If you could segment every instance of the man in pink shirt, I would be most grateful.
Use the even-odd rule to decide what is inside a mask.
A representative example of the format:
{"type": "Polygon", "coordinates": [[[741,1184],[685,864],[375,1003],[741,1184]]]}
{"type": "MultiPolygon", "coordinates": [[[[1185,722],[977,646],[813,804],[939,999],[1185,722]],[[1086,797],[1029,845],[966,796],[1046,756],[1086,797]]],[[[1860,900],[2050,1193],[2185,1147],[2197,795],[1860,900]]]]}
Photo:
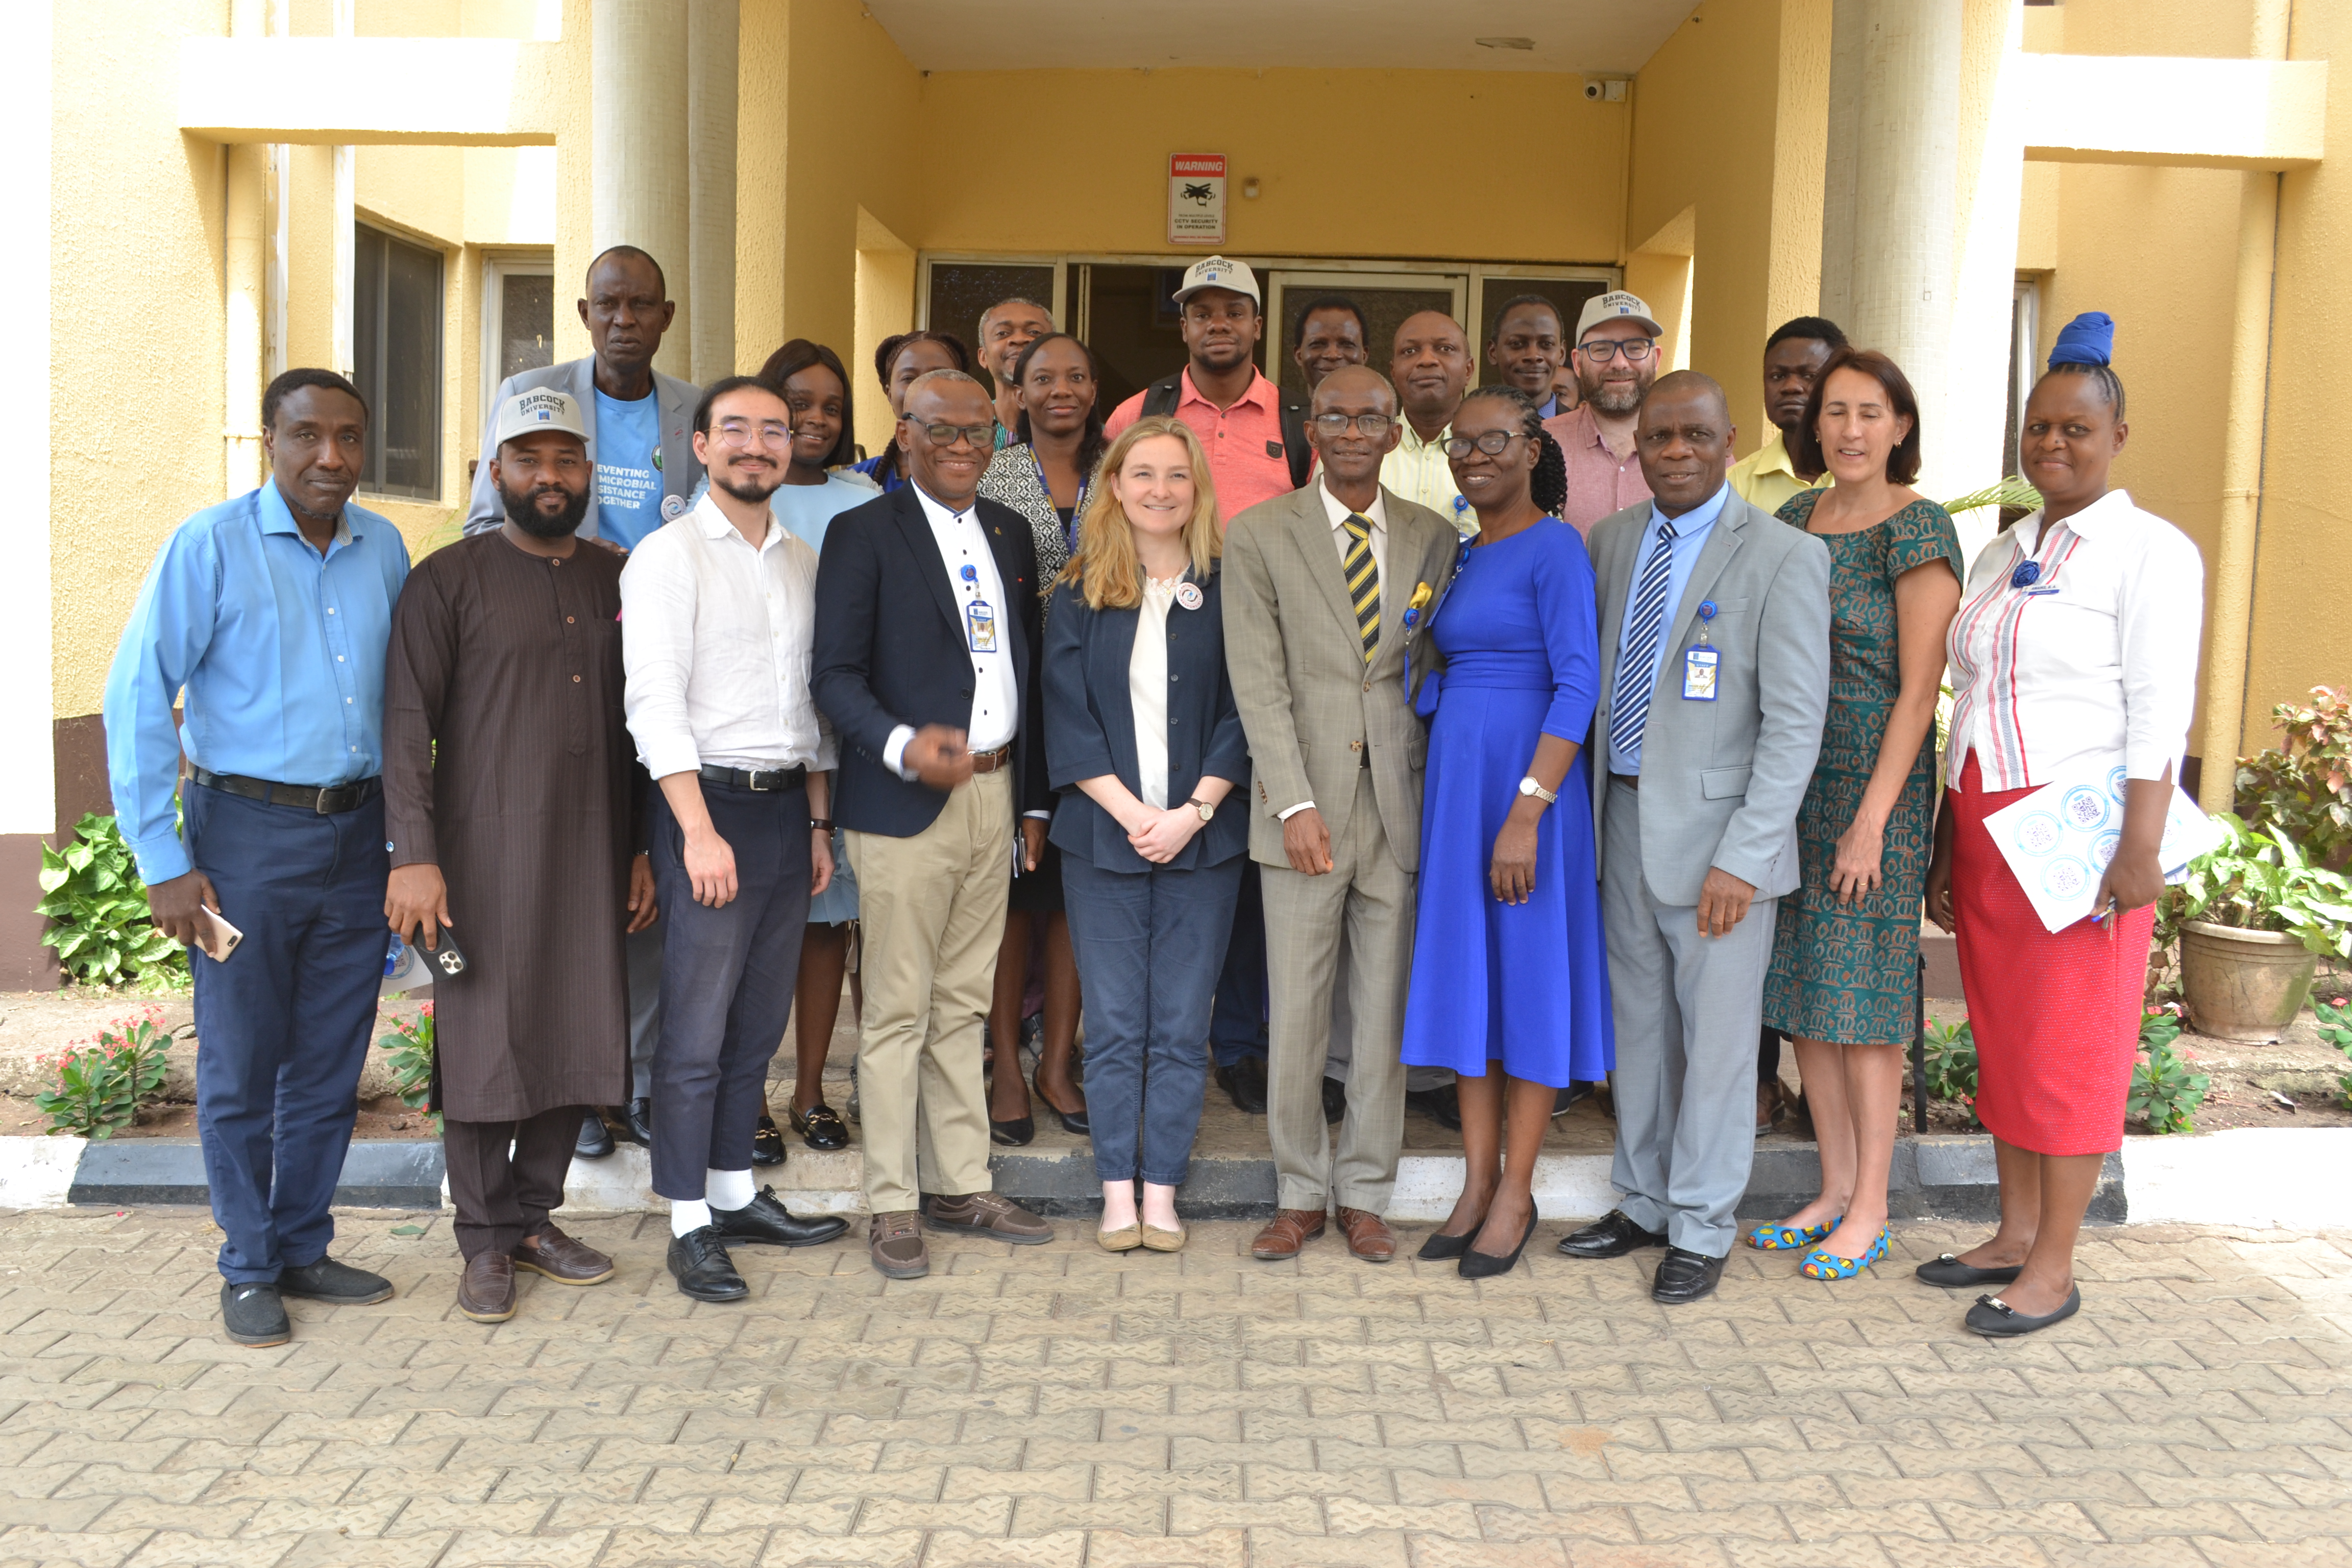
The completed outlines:
{"type": "Polygon", "coordinates": [[[1249,266],[1213,255],[1189,268],[1175,296],[1189,363],[1174,377],[1165,378],[1124,401],[1106,421],[1106,436],[1113,439],[1145,414],[1172,414],[1193,430],[1206,451],[1222,525],[1246,508],[1298,488],[1293,474],[1277,386],[1258,372],[1253,355],[1264,329],[1258,284],[1249,266]]]}
{"type": "Polygon", "coordinates": [[[1657,337],[1662,331],[1643,300],[1618,289],[1589,300],[1580,316],[1576,346],[1568,359],[1581,395],[1574,410],[1543,421],[1543,427],[1562,446],[1567,469],[1567,498],[1562,518],[1586,535],[1600,519],[1652,498],[1634,449],[1640,405],[1658,372],[1657,337]]]}

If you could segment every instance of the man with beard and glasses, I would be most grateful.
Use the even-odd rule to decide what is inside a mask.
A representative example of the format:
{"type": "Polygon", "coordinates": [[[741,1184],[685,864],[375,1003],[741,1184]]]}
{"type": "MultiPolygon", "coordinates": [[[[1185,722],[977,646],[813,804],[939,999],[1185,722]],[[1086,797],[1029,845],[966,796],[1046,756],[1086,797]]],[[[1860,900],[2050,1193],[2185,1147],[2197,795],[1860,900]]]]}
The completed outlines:
{"type": "Polygon", "coordinates": [[[1657,339],[1662,330],[1645,301],[1627,291],[1615,290],[1589,300],[1580,316],[1576,347],[1569,358],[1581,395],[1576,409],[1544,421],[1543,428],[1558,441],[1565,457],[1568,480],[1563,519],[1587,535],[1599,520],[1651,498],[1637,455],[1635,435],[1642,402],[1659,370],[1657,339]]]}
{"type": "Polygon", "coordinates": [[[671,1204],[668,1268],[683,1294],[702,1301],[738,1301],[749,1295],[727,1244],[814,1245],[842,1234],[845,1220],[797,1218],[751,1180],[753,1142],[770,1063],[786,1029],[811,900],[831,883],[833,731],[813,704],[810,685],[817,553],[774,518],[770,503],[792,458],[792,413],[782,395],[755,377],[733,376],[712,384],[696,411],[694,447],[713,484],[691,512],[650,535],[633,553],[620,579],[627,727],[657,788],[650,834],[656,884],[663,909],[662,1022],[654,1061],[652,1186],[671,1204]]]}
{"type": "Polygon", "coordinates": [[[614,1273],[610,1258],[568,1237],[552,1223],[584,1108],[617,1099],[627,1073],[628,1000],[624,979],[623,932],[651,925],[656,912],[648,858],[635,849],[642,795],[623,714],[618,553],[583,546],[574,532],[590,502],[593,472],[580,405],[567,393],[544,388],[510,396],[499,413],[490,477],[508,520],[497,532],[476,534],[425,557],[409,577],[394,615],[386,673],[385,796],[392,868],[384,909],[394,930],[424,948],[436,973],[436,1095],[462,1268],[458,1310],[474,1321],[502,1322],[516,1312],[518,1268],[571,1287],[601,1283],[614,1273]],[[452,938],[461,944],[466,967],[451,974],[436,960],[452,938]]]}

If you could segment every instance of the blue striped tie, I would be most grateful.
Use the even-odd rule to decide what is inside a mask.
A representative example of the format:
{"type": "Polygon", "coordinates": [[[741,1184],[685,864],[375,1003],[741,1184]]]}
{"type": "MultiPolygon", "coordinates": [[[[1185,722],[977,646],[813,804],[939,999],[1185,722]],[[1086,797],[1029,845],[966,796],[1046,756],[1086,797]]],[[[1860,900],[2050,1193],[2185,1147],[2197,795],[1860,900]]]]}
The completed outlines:
{"type": "Polygon", "coordinates": [[[1654,664],[1664,628],[1664,613],[1670,581],[1675,529],[1671,521],[1660,516],[1658,542],[1643,567],[1625,630],[1624,650],[1615,679],[1610,731],[1611,746],[1618,753],[1631,756],[1641,743],[1655,681],[1654,664]]]}

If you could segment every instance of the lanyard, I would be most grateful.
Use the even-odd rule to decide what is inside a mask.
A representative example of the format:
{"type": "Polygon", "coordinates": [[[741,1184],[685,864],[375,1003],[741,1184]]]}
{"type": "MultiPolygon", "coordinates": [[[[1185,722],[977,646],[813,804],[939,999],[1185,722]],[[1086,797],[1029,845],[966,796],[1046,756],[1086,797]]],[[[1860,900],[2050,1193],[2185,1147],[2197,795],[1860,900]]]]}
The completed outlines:
{"type": "MultiPolygon", "coordinates": [[[[1065,531],[1068,551],[1073,555],[1076,554],[1079,528],[1090,483],[1090,476],[1082,475],[1072,510],[1071,519],[1065,531]]],[[[1041,491],[1048,501],[1049,508],[1054,508],[1054,498],[1040,458],[1033,446],[1032,452],[1033,464],[1041,491]]]]}

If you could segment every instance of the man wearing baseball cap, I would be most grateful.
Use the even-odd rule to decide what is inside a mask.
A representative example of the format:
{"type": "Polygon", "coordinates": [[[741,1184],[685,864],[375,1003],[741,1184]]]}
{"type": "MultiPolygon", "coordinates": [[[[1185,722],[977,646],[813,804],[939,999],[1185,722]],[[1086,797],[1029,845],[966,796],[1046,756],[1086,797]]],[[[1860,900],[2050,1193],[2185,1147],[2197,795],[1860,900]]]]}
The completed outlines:
{"type": "Polygon", "coordinates": [[[583,546],[574,532],[593,501],[587,425],[577,399],[559,388],[535,388],[509,396],[498,412],[489,478],[506,519],[496,533],[477,533],[425,557],[412,573],[394,613],[386,668],[384,795],[391,870],[384,908],[395,931],[424,948],[436,969],[436,1080],[456,1238],[465,1263],[457,1291],[458,1311],[480,1322],[515,1314],[518,1269],[571,1287],[610,1279],[612,1260],[552,1224],[585,1108],[619,1099],[627,1075],[628,998],[623,969],[623,931],[649,926],[655,915],[651,868],[638,844],[644,786],[624,718],[618,553],[583,546]],[[462,943],[463,970],[435,963],[453,942],[462,943]]]}
{"type": "Polygon", "coordinates": [[[1186,367],[1121,403],[1106,422],[1106,436],[1112,439],[1144,415],[1172,414],[1193,430],[1206,450],[1221,525],[1248,507],[1299,488],[1291,461],[1293,450],[1304,450],[1304,429],[1286,430],[1277,386],[1257,370],[1253,355],[1264,331],[1259,286],[1249,266],[1213,255],[1189,267],[1173,298],[1181,312],[1181,331],[1189,354],[1186,367]]]}
{"type": "Polygon", "coordinates": [[[1657,375],[1660,326],[1645,301],[1630,292],[1615,290],[1592,298],[1582,309],[1570,361],[1581,395],[1577,408],[1543,422],[1564,451],[1568,482],[1563,518],[1584,534],[1601,519],[1652,497],[1636,456],[1635,431],[1642,400],[1657,375]]]}

